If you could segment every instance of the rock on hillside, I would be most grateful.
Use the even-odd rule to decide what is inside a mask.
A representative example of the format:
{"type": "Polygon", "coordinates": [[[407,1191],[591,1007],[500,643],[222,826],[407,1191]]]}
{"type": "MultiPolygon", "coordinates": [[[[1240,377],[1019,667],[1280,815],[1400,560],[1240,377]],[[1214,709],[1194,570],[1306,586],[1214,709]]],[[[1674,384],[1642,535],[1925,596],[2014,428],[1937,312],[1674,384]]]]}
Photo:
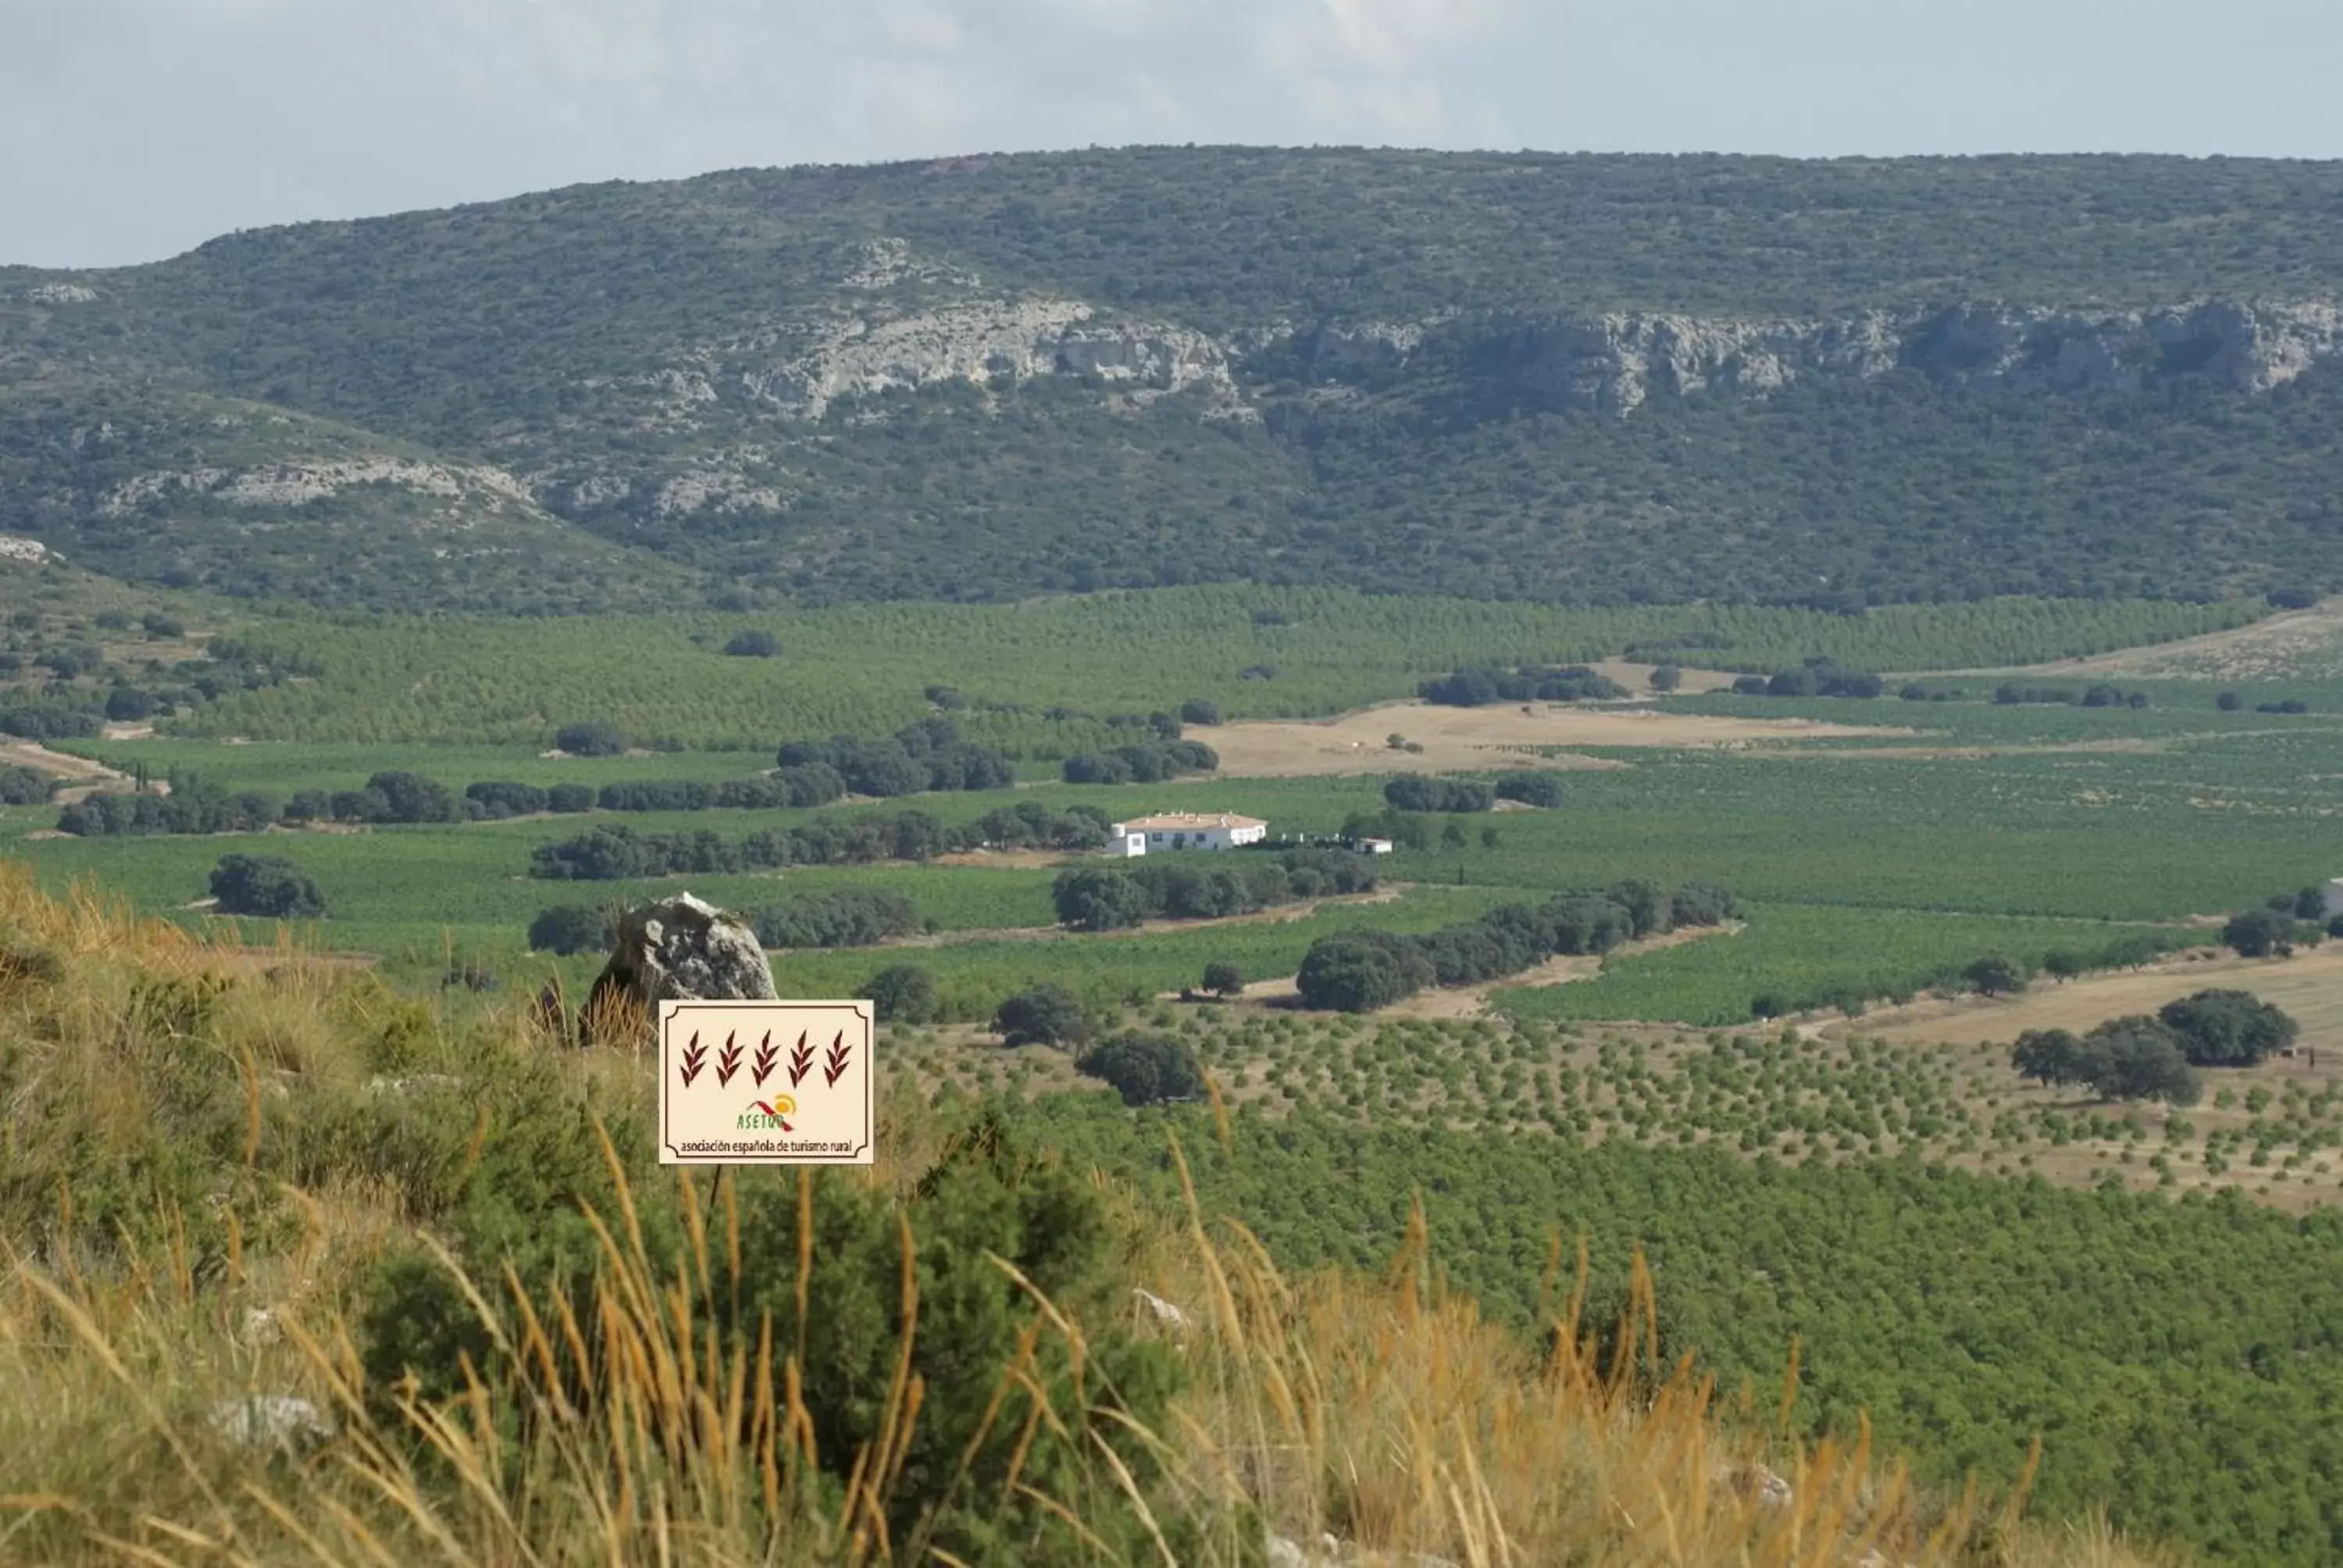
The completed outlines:
{"type": "Polygon", "coordinates": [[[687,892],[628,910],[618,920],[611,956],[588,995],[585,1020],[597,1020],[610,1003],[617,1000],[655,1020],[659,1002],[671,1000],[777,1000],[768,959],[749,923],[687,892]]]}

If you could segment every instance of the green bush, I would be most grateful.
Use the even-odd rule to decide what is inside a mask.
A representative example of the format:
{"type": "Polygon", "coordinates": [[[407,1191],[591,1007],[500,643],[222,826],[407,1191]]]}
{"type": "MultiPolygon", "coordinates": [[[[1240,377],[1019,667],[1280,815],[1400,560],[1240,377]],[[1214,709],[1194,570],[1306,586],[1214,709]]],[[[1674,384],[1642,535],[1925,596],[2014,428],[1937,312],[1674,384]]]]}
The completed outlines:
{"type": "MultiPolygon", "coordinates": [[[[1120,1232],[1100,1190],[1059,1163],[1026,1158],[986,1119],[947,1141],[944,1154],[898,1198],[895,1188],[829,1169],[812,1173],[809,1235],[801,1234],[798,1181],[776,1172],[729,1173],[740,1245],[710,1249],[713,1294],[698,1289],[682,1201],[673,1182],[639,1179],[630,1195],[655,1291],[693,1302],[690,1338],[740,1356],[764,1339],[796,1362],[825,1487],[841,1487],[862,1453],[877,1445],[903,1345],[923,1393],[885,1523],[892,1540],[914,1537],[925,1509],[938,1508],[932,1545],[977,1568],[1095,1563],[1094,1551],[1007,1482],[1013,1473],[1043,1496],[1069,1496],[1101,1442],[1150,1490],[1161,1467],[1126,1422],[1162,1432],[1182,1378],[1176,1356],[1138,1338],[1121,1319],[1120,1232]],[[1008,1348],[1040,1325],[1030,1374],[1058,1415],[1035,1423],[1031,1385],[1011,1384],[1004,1407],[994,1408],[1008,1348]],[[1049,1325],[1036,1295],[1082,1328],[1080,1361],[1049,1325]],[[917,1306],[910,1317],[902,1286],[906,1227],[917,1306]]],[[[456,1281],[434,1260],[406,1252],[385,1261],[369,1286],[363,1315],[368,1392],[381,1402],[410,1373],[424,1398],[450,1400],[467,1387],[467,1369],[497,1366],[496,1342],[456,1281]]],[[[589,1201],[617,1226],[616,1194],[606,1176],[560,1201],[505,1201],[485,1187],[449,1223],[457,1252],[484,1282],[508,1262],[543,1322],[561,1298],[588,1323],[593,1283],[612,1263],[574,1201],[589,1201]]],[[[1132,1511],[1118,1511],[1129,1537],[1102,1543],[1121,1561],[1141,1562],[1151,1550],[1132,1511]]],[[[575,1379],[566,1392],[581,1404],[596,1398],[599,1379],[575,1379]]],[[[696,1195],[702,1216],[723,1207],[706,1185],[696,1195]]]]}

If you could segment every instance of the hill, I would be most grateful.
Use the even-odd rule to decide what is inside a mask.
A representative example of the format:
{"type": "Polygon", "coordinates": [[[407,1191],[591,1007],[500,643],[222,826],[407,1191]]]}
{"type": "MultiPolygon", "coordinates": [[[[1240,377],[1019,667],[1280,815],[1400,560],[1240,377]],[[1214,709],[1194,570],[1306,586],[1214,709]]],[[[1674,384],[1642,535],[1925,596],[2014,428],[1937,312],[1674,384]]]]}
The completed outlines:
{"type": "Polygon", "coordinates": [[[650,1090],[635,1062],[558,1050],[515,1006],[474,1010],[390,996],[376,977],[317,962],[291,947],[256,956],[37,894],[0,867],[0,1081],[10,1159],[0,1170],[0,1520],[14,1562],[358,1561],[865,1563],[1290,1565],[1526,1562],[1825,1566],[1860,1562],[2121,1568],[2141,1562],[2097,1518],[2026,1522],[2006,1489],[1979,1508],[1915,1488],[1867,1443],[1803,1442],[1636,1347],[1655,1310],[1646,1272],[1608,1295],[1560,1273],[1545,1345],[1439,1283],[1420,1227],[1404,1238],[1384,1279],[1333,1268],[1285,1275],[1204,1209],[1161,1224],[1141,1194],[971,1107],[931,1111],[890,1094],[875,1169],[666,1172],[656,1164],[650,1090]]]}
{"type": "Polygon", "coordinates": [[[874,167],[737,171],[678,183],[591,186],[447,211],[235,234],[156,266],[72,274],[0,269],[0,524],[127,579],[340,606],[533,611],[894,598],[1011,599],[1039,592],[1235,579],[1594,604],[1722,598],[1828,605],[2006,594],[2203,597],[2343,580],[2336,496],[2343,491],[2343,165],[2124,157],[1834,160],[1216,149],[990,156],[874,167]]]}

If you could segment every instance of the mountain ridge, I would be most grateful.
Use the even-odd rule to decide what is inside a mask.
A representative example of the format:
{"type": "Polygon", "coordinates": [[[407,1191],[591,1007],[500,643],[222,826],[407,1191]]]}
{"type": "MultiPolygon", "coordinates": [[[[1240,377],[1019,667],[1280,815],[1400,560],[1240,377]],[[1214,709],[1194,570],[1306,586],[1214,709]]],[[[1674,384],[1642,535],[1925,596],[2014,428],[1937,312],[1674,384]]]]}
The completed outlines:
{"type": "Polygon", "coordinates": [[[108,272],[0,272],[0,523],[129,578],[330,604],[554,611],[609,604],[983,598],[1243,576],[1582,603],[1704,598],[1859,602],[1993,592],[2221,594],[2343,569],[2329,508],[2339,465],[2302,452],[2335,427],[2343,314],[2343,165],[2116,158],[1846,161],[1139,149],[712,175],[676,183],[580,186],[456,209],[227,235],[172,260],[108,272]],[[1986,553],[2012,531],[2056,542],[2051,557],[1950,568],[1943,538],[1986,553]],[[114,409],[147,419],[142,439],[100,450],[114,409]],[[236,427],[221,399],[309,423],[236,427]]]}

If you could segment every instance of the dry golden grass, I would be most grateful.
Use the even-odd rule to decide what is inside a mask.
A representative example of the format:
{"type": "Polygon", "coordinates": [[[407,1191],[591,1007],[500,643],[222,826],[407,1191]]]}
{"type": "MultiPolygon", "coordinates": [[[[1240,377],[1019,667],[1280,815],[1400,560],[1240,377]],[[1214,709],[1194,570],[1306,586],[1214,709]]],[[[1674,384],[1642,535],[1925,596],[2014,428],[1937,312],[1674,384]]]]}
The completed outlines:
{"type": "MultiPolygon", "coordinates": [[[[529,1297],[495,1260],[439,1255],[491,1333],[492,1352],[452,1400],[366,1385],[353,1284],[385,1248],[414,1234],[387,1185],[332,1171],[281,1195],[295,1222],[246,1238],[229,1213],[226,1251],[202,1265],[185,1238],[203,1216],[169,1214],[101,1258],[44,1247],[35,1233],[0,1235],[0,1563],[536,1566],[943,1563],[919,1533],[891,1539],[886,1523],[924,1399],[910,1354],[920,1312],[907,1221],[900,1290],[906,1329],[877,1442],[850,1455],[829,1455],[799,1396],[800,1364],[767,1319],[713,1328],[717,1282],[741,1272],[729,1176],[678,1181],[689,1241],[678,1258],[648,1250],[618,1158],[604,1140],[617,1199],[597,1213],[600,1267],[579,1307],[529,1297]],[[256,1451],[222,1439],[206,1420],[220,1401],[280,1395],[309,1400],[337,1431],[314,1448],[256,1451]]],[[[1554,1352],[1540,1356],[1432,1278],[1420,1220],[1389,1275],[1282,1276],[1248,1233],[1198,1212],[1192,1195],[1185,1227],[1156,1236],[1131,1276],[1179,1306],[1185,1326],[1166,1327],[1190,1375],[1163,1430],[1134,1434],[1163,1462],[1165,1479],[1142,1488],[1103,1441],[1051,1484],[1013,1466],[1006,1487],[1063,1518],[1072,1539],[1099,1539],[1097,1560],[1233,1567],[1264,1561],[1264,1531],[1300,1543],[1336,1534],[1357,1562],[1425,1553],[1463,1568],[1559,1563],[1817,1567],[1864,1562],[2113,1568],[2141,1562],[2097,1523],[2045,1525],[1916,1493],[1864,1447],[1799,1449],[1754,1400],[1725,1410],[1686,1367],[1651,1367],[1649,1276],[1614,1340],[1642,1352],[1604,1366],[1577,1321],[1584,1271],[1553,1270],[1554,1352]],[[1787,1500],[1765,1496],[1761,1462],[1787,1481],[1787,1500]],[[1108,1538],[1145,1542],[1135,1560],[1107,1552],[1108,1538]]],[[[0,875],[0,944],[57,955],[63,971],[0,994],[0,1021],[21,1049],[5,1064],[9,1140],[108,1135],[104,1126],[39,1130],[22,1124],[28,1104],[115,1116],[97,1083],[24,1091],[33,1079],[101,1075],[141,980],[194,976],[217,959],[199,941],[87,897],[45,900],[20,876],[0,875]]],[[[210,1030],[254,1128],[243,1159],[256,1171],[272,1081],[297,1080],[296,1106],[363,1075],[362,1046],[401,1003],[377,980],[287,953],[270,986],[229,990],[210,1030]]],[[[1119,1417],[1082,1372],[1088,1326],[1030,1287],[1031,1326],[999,1351],[997,1419],[1079,1439],[1119,1417]],[[1038,1375],[1045,1354],[1075,1367],[1070,1385],[1038,1375]]],[[[807,1176],[901,1191],[935,1158],[939,1123],[898,1096],[880,1166],[807,1176]]],[[[518,1008],[484,1019],[512,1050],[544,1050],[518,1008]]],[[[630,1065],[602,1053],[568,1070],[624,1077],[630,1065]]]]}

